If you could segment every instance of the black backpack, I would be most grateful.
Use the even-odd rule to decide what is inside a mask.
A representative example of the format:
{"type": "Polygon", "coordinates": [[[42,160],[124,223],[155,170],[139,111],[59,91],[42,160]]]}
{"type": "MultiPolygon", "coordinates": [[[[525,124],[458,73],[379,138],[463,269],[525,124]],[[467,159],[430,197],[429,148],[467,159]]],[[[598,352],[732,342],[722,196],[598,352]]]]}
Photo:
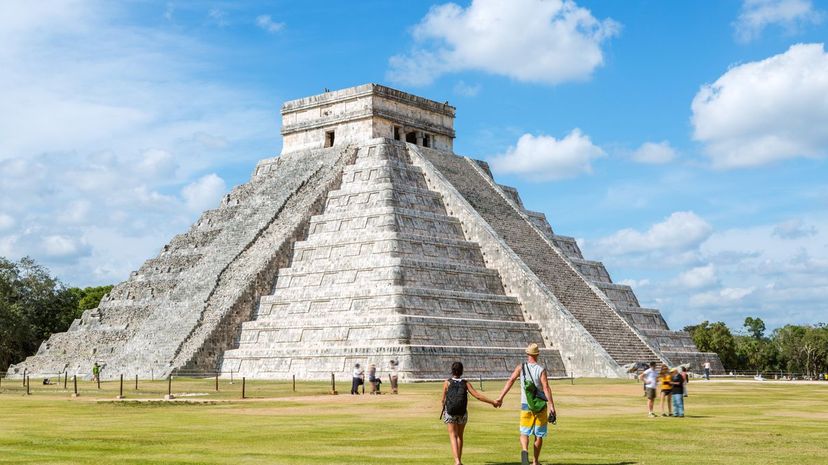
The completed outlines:
{"type": "Polygon", "coordinates": [[[447,414],[454,416],[459,416],[467,414],[468,394],[466,384],[466,380],[456,380],[450,379],[448,389],[446,395],[446,399],[444,409],[447,414]]]}

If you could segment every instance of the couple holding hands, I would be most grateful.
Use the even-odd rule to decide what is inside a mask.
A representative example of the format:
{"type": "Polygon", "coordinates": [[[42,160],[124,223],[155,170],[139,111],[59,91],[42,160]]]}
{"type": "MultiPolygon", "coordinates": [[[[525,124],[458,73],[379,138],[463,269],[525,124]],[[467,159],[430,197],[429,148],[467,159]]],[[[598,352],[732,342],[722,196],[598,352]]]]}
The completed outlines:
{"type": "Polygon", "coordinates": [[[498,398],[493,401],[477,391],[471,384],[462,378],[463,366],[460,362],[453,363],[451,369],[453,377],[445,381],[444,385],[441,417],[448,427],[449,436],[456,465],[462,465],[463,434],[468,418],[467,410],[468,394],[483,402],[488,403],[497,408],[501,406],[504,397],[519,378],[521,387],[520,441],[522,449],[521,461],[523,465],[529,465],[529,436],[535,436],[532,465],[537,465],[544,438],[547,434],[549,421],[555,425],[556,419],[555,409],[549,386],[545,367],[538,363],[539,349],[537,344],[532,343],[525,350],[527,361],[517,366],[505,384],[498,398]]]}

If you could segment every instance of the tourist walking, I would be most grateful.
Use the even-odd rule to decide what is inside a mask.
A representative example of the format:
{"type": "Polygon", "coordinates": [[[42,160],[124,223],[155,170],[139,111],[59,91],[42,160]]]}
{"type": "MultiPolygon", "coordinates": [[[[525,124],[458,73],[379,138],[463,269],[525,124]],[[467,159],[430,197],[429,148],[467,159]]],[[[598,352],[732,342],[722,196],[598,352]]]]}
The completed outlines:
{"type": "Polygon", "coordinates": [[[710,380],[711,364],[709,360],[705,362],[703,366],[704,368],[704,375],[705,379],[709,381],[710,380]]]}
{"type": "Polygon", "coordinates": [[[390,385],[392,394],[398,394],[398,363],[396,360],[392,360],[389,362],[390,366],[390,385]]]}
{"type": "Polygon", "coordinates": [[[666,364],[662,364],[659,375],[659,380],[661,391],[660,397],[661,399],[661,410],[662,416],[672,416],[672,410],[671,399],[672,389],[671,378],[669,368],[666,364]],[[667,407],[667,411],[665,414],[665,403],[667,407]]]}
{"type": "Polygon", "coordinates": [[[516,367],[510,377],[506,382],[496,402],[499,406],[515,382],[519,379],[521,386],[521,402],[520,427],[521,461],[522,465],[529,465],[529,436],[535,436],[532,464],[538,465],[544,437],[548,435],[548,423],[556,424],[556,413],[553,400],[549,386],[545,367],[537,362],[540,352],[538,344],[532,343],[525,350],[527,360],[516,367]]]}
{"type": "Polygon", "coordinates": [[[671,369],[671,384],[672,388],[671,392],[673,416],[676,417],[684,417],[684,380],[679,367],[671,369]]]}
{"type": "Polygon", "coordinates": [[[463,364],[459,362],[454,362],[451,367],[452,377],[444,382],[441,417],[447,426],[450,441],[455,465],[462,465],[463,435],[468,419],[467,407],[468,403],[468,394],[483,402],[490,404],[495,407],[500,406],[497,402],[489,399],[476,391],[472,384],[463,379],[463,364]]]}
{"type": "Polygon", "coordinates": [[[93,381],[99,381],[100,379],[100,373],[101,369],[99,364],[95,361],[92,368],[93,381]]]}
{"type": "Polygon", "coordinates": [[[654,410],[654,402],[658,385],[658,374],[656,370],[656,362],[650,362],[649,368],[639,375],[639,380],[644,382],[645,392],[645,396],[647,400],[648,416],[651,417],[656,417],[654,410]]]}
{"type": "Polygon", "coordinates": [[[369,365],[368,374],[368,380],[371,385],[371,389],[370,394],[381,394],[380,390],[381,388],[381,379],[377,375],[377,366],[373,363],[369,365]]]}
{"type": "Polygon", "coordinates": [[[352,395],[359,394],[359,388],[364,382],[364,372],[359,363],[355,363],[352,378],[352,386],[351,393],[352,395]]]}

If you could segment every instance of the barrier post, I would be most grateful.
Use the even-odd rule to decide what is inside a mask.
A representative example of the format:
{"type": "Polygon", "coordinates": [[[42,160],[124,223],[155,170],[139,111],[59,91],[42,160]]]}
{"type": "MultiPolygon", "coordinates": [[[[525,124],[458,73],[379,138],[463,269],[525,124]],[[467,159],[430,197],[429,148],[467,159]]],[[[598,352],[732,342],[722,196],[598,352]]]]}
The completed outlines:
{"type": "Polygon", "coordinates": [[[296,392],[296,380],[295,373],[292,377],[292,388],[293,392],[296,392]]]}
{"type": "Polygon", "coordinates": [[[29,395],[30,395],[30,377],[27,375],[25,380],[24,380],[26,387],[26,394],[29,395]]]}
{"type": "Polygon", "coordinates": [[[64,386],[63,387],[65,391],[67,387],[68,371],[65,371],[64,373],[63,382],[64,386]]]}
{"type": "Polygon", "coordinates": [[[27,368],[24,368],[23,377],[23,386],[27,385],[26,384],[27,368]]]}
{"type": "Polygon", "coordinates": [[[572,372],[570,373],[571,377],[571,385],[574,385],[574,372],[572,372]]]}
{"type": "Polygon", "coordinates": [[[332,371],[331,376],[331,390],[330,394],[333,395],[337,395],[337,393],[335,385],[335,375],[332,371]]]}
{"type": "Polygon", "coordinates": [[[246,389],[245,381],[245,377],[243,377],[242,380],[242,399],[245,399],[246,397],[245,389],[246,389]]]}
{"type": "Polygon", "coordinates": [[[218,392],[219,390],[219,373],[217,372],[215,376],[215,391],[218,392]]]}
{"type": "Polygon", "coordinates": [[[122,399],[124,398],[123,393],[123,374],[120,374],[119,394],[117,397],[117,399],[122,399]]]}
{"type": "Polygon", "coordinates": [[[78,396],[77,381],[77,374],[73,375],[73,397],[77,397],[78,396]]]}
{"type": "Polygon", "coordinates": [[[482,391],[484,390],[483,385],[482,375],[479,375],[479,380],[480,390],[482,391]]]}
{"type": "Polygon", "coordinates": [[[172,374],[168,374],[168,392],[166,396],[164,398],[165,400],[169,400],[174,399],[174,397],[171,392],[172,376],[172,374]]]}
{"type": "Polygon", "coordinates": [[[136,373],[135,378],[135,390],[137,391],[139,389],[138,386],[138,376],[136,373]]]}
{"type": "Polygon", "coordinates": [[[233,371],[231,368],[230,372],[231,376],[230,383],[231,385],[234,384],[233,371]]]}

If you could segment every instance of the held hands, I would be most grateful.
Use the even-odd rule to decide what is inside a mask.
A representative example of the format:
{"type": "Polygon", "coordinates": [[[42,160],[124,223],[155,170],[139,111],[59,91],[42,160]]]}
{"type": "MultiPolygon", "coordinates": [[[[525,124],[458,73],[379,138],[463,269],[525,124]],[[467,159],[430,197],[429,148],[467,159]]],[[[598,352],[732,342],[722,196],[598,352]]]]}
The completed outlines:
{"type": "Polygon", "coordinates": [[[502,399],[497,399],[493,401],[492,405],[496,408],[500,408],[502,405],[502,399]]]}

